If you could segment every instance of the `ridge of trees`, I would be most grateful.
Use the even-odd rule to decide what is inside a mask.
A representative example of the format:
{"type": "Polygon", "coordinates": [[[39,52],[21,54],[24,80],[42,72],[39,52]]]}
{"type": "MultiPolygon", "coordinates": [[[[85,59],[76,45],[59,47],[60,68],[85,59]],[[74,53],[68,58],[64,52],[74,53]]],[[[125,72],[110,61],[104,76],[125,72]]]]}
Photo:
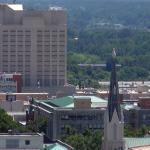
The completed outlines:
{"type": "Polygon", "coordinates": [[[123,66],[118,70],[118,76],[119,80],[150,80],[150,44],[149,46],[150,40],[150,32],[146,30],[140,30],[124,29],[120,30],[110,29],[96,29],[94,30],[85,30],[77,33],[77,31],[68,31],[69,36],[68,41],[68,79],[69,83],[77,84],[81,80],[85,82],[85,85],[89,86],[98,81],[109,80],[109,72],[104,68],[92,68],[90,67],[82,68],[77,65],[80,63],[106,63],[110,57],[112,49],[116,48],[117,57],[118,63],[123,66]],[[73,37],[79,37],[76,39],[73,37]]]}

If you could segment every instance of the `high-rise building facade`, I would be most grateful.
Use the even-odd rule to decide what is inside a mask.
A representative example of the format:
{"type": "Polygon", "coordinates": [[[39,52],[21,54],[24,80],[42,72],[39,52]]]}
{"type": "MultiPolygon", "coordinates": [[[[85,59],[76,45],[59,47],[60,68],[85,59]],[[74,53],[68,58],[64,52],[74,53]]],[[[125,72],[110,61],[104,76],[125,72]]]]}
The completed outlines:
{"type": "Polygon", "coordinates": [[[40,86],[41,87],[46,87],[63,86],[66,82],[66,53],[67,45],[66,47],[67,41],[67,25],[66,12],[64,9],[57,7],[49,8],[49,10],[45,11],[28,10],[24,10],[22,5],[18,4],[0,4],[0,71],[8,73],[17,72],[22,74],[23,80],[23,85],[27,87],[29,86],[34,87],[40,86]]]}

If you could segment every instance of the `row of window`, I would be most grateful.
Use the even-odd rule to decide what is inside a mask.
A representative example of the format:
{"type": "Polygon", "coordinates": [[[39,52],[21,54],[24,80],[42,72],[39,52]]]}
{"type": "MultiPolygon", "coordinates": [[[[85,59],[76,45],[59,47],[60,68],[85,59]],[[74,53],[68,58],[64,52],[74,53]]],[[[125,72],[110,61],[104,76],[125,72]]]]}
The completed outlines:
{"type": "MultiPolygon", "coordinates": [[[[13,149],[17,149],[15,148],[19,149],[19,143],[20,143],[19,139],[6,139],[6,148],[13,149]]],[[[30,145],[30,143],[31,145],[30,140],[25,140],[24,143],[26,145],[30,145]]]]}
{"type": "MultiPolygon", "coordinates": [[[[12,29],[14,30],[3,30],[3,34],[10,33],[27,33],[27,34],[31,33],[31,30],[16,30],[12,29]]],[[[57,33],[57,32],[61,33],[65,33],[65,30],[61,30],[57,29],[59,30],[55,29],[57,30],[37,30],[37,34],[38,33],[42,34],[41,33],[47,34],[51,32],[53,33],[57,33]]]]}
{"type": "Polygon", "coordinates": [[[61,118],[61,120],[102,120],[103,118],[103,116],[101,115],[97,116],[99,115],[62,115],[61,118]]]}
{"type": "MultiPolygon", "coordinates": [[[[44,46],[40,45],[37,45],[37,49],[38,51],[42,51],[42,49],[44,49],[48,51],[49,51],[50,48],[52,48],[52,51],[58,51],[56,50],[60,51],[64,51],[65,45],[52,45],[52,47],[49,45],[42,45],[44,46]]],[[[5,44],[2,45],[3,49],[12,49],[12,48],[16,49],[18,46],[18,48],[23,47],[21,48],[25,47],[25,49],[27,49],[31,48],[31,44],[30,43],[20,44],[22,43],[14,44],[15,43],[11,44],[13,45],[5,44]]]]}
{"type": "Polygon", "coordinates": [[[64,39],[60,39],[56,38],[55,39],[53,38],[50,40],[51,39],[47,40],[49,39],[41,40],[43,39],[38,39],[37,42],[38,44],[45,43],[43,44],[50,43],[52,42],[53,43],[61,42],[65,42],[65,40],[64,39]]]}

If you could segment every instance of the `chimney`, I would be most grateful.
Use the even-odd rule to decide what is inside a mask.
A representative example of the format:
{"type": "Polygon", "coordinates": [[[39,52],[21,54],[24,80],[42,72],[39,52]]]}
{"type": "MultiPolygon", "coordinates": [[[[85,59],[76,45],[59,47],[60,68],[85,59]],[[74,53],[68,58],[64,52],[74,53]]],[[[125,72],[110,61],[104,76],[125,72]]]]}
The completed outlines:
{"type": "Polygon", "coordinates": [[[91,103],[92,105],[91,101],[91,98],[89,97],[80,97],[78,98],[74,98],[74,108],[80,108],[87,109],[91,108],[91,103]]]}

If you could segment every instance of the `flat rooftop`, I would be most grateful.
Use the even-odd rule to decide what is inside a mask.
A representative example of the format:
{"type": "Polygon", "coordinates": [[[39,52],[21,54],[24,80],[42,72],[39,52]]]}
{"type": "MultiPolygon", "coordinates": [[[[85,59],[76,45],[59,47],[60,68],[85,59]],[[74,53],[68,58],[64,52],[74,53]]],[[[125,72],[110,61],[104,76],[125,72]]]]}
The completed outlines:
{"type": "Polygon", "coordinates": [[[41,93],[43,92],[37,93],[19,93],[7,92],[3,92],[5,93],[0,93],[0,95],[35,95],[33,94],[38,95],[49,94],[45,92],[41,93]]]}
{"type": "Polygon", "coordinates": [[[0,133],[0,136],[44,136],[42,134],[38,133],[17,133],[11,132],[13,133],[0,133]]]}
{"type": "Polygon", "coordinates": [[[22,11],[23,9],[23,5],[21,4],[6,4],[8,7],[15,11],[22,11]]]}
{"type": "MultiPolygon", "coordinates": [[[[3,148],[3,150],[27,150],[27,149],[23,149],[21,148],[17,149],[19,148],[12,149],[14,148],[9,149],[7,148],[8,149],[3,148]]],[[[32,149],[34,148],[31,149],[29,147],[28,150],[40,150],[41,149],[32,149]]],[[[57,150],[58,150],[58,149],[57,148],[57,150]]]]}
{"type": "Polygon", "coordinates": [[[142,137],[140,138],[124,138],[125,142],[125,150],[128,150],[130,147],[130,150],[150,150],[150,137],[142,137]],[[147,145],[149,145],[149,149],[141,149],[143,148],[139,149],[131,149],[134,148],[139,148],[143,146],[143,147],[147,147],[147,145]]]}
{"type": "Polygon", "coordinates": [[[148,146],[142,146],[138,147],[130,148],[130,150],[150,150],[150,145],[148,146]]]}
{"type": "Polygon", "coordinates": [[[105,100],[99,97],[93,96],[65,96],[67,97],[58,98],[51,100],[46,100],[42,103],[45,103],[54,107],[61,107],[70,108],[74,108],[74,100],[79,99],[77,100],[81,100],[85,99],[85,100],[90,98],[91,100],[91,107],[94,108],[99,107],[97,108],[101,107],[103,108],[107,107],[107,100],[105,100]]]}
{"type": "Polygon", "coordinates": [[[65,146],[58,144],[60,143],[56,143],[52,144],[48,144],[50,145],[48,146],[44,149],[42,150],[68,150],[68,148],[64,147],[65,146]]]}
{"type": "Polygon", "coordinates": [[[64,8],[56,6],[52,7],[49,7],[49,10],[56,10],[56,11],[60,10],[64,10],[64,8]]]}

